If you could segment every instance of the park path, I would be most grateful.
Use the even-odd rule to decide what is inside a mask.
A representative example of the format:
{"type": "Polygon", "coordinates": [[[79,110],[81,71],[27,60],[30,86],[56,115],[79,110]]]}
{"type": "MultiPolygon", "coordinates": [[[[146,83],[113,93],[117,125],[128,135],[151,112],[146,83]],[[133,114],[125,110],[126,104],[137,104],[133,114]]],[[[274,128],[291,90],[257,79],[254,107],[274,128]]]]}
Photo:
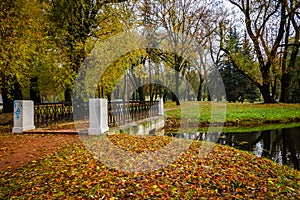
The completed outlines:
{"type": "Polygon", "coordinates": [[[66,146],[79,141],[79,136],[72,130],[65,130],[49,133],[49,131],[40,131],[38,134],[36,130],[35,132],[36,134],[31,133],[27,134],[15,134],[8,137],[1,138],[0,143],[0,170],[15,170],[21,167],[31,161],[36,160],[48,154],[56,152],[58,148],[66,146]]]}

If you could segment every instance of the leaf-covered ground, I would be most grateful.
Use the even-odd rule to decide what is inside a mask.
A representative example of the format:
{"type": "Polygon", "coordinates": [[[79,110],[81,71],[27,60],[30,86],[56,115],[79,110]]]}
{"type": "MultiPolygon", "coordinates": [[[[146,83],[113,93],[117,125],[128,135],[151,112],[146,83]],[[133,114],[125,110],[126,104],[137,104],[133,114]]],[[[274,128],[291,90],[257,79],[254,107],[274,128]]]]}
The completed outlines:
{"type": "MultiPolygon", "coordinates": [[[[30,198],[41,199],[51,198],[56,199],[122,199],[126,198],[137,199],[202,199],[210,198],[216,199],[300,199],[300,173],[288,167],[282,166],[271,161],[251,155],[251,154],[216,144],[207,156],[201,156],[201,142],[195,140],[188,150],[169,166],[151,172],[141,173],[127,173],[107,167],[93,157],[80,142],[76,142],[69,146],[59,150],[55,153],[46,156],[39,160],[33,161],[17,171],[0,171],[0,199],[26,199],[30,198]]],[[[135,137],[124,134],[108,136],[113,143],[128,151],[142,152],[162,147],[170,142],[170,138],[163,136],[135,137]]]]}

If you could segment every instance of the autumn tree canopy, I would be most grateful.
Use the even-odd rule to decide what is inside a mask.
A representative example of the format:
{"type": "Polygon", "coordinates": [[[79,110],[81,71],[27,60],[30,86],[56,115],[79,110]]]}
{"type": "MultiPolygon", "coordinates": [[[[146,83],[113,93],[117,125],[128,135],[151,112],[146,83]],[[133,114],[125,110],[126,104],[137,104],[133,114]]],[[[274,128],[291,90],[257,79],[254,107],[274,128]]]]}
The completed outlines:
{"type": "MultiPolygon", "coordinates": [[[[190,82],[197,94],[197,100],[215,100],[207,87],[209,74],[217,70],[222,63],[228,63],[251,82],[259,90],[264,102],[273,103],[277,98],[284,103],[296,98],[298,87],[299,72],[300,2],[295,0],[284,0],[280,1],[268,0],[226,0],[222,1],[200,0],[167,1],[163,0],[145,0],[141,1],[129,0],[84,1],[74,0],[70,1],[58,0],[31,1],[27,0],[12,1],[4,0],[0,4],[0,54],[0,86],[4,104],[4,112],[11,112],[13,100],[20,99],[31,99],[37,102],[46,100],[51,101],[71,101],[74,81],[78,75],[79,69],[97,42],[105,40],[119,33],[129,31],[140,35],[148,40],[154,48],[140,49],[123,56],[111,63],[111,67],[100,80],[94,80],[97,87],[95,95],[101,97],[110,97],[115,90],[116,83],[121,79],[143,84],[143,80],[129,70],[143,69],[148,76],[169,67],[177,71],[174,75],[173,92],[173,100],[179,104],[180,98],[189,99],[185,97],[176,98],[187,91],[181,87],[180,76],[185,76],[190,82]],[[171,50],[167,52],[159,49],[166,37],[171,50]],[[230,35],[233,29],[236,33],[236,47],[230,44],[230,35]],[[122,76],[126,73],[130,75],[127,79],[122,76]]],[[[146,95],[155,96],[167,96],[168,91],[160,87],[149,85],[138,89],[137,94],[143,100],[146,95]]]]}

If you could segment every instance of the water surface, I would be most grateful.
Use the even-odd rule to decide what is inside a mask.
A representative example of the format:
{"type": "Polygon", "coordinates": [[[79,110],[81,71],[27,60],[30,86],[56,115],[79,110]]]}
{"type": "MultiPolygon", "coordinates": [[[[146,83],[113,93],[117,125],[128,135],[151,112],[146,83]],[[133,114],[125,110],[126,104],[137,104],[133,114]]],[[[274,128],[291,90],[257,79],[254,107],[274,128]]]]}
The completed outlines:
{"type": "Polygon", "coordinates": [[[246,132],[212,133],[203,133],[199,132],[193,133],[181,133],[179,134],[167,133],[165,134],[173,137],[182,138],[215,142],[219,144],[226,145],[242,150],[253,152],[256,156],[268,158],[278,163],[288,165],[295,169],[299,170],[300,164],[300,125],[299,127],[289,128],[285,128],[272,130],[256,131],[250,132],[246,132]]]}

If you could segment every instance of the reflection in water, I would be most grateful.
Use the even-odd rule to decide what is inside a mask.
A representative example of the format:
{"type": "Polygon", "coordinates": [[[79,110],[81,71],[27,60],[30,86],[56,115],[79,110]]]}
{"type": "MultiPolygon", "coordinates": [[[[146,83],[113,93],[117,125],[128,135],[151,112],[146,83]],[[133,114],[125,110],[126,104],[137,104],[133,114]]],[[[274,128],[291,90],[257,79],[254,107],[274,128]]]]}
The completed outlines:
{"type": "Polygon", "coordinates": [[[174,137],[190,139],[208,141],[217,141],[218,144],[226,145],[242,150],[251,151],[256,155],[262,157],[268,158],[281,164],[285,164],[290,166],[298,170],[300,169],[300,127],[294,127],[296,128],[282,129],[271,130],[256,132],[234,133],[199,133],[201,132],[193,133],[174,134],[168,133],[166,135],[174,136],[174,137]]]}

